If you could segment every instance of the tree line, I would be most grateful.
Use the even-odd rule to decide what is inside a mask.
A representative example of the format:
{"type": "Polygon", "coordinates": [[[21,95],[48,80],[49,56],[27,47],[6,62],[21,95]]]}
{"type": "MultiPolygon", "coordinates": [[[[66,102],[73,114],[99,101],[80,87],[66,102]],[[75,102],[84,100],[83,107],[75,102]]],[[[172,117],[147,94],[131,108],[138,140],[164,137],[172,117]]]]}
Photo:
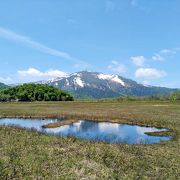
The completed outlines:
{"type": "Polygon", "coordinates": [[[180,100],[180,91],[175,91],[177,92],[174,92],[169,95],[159,95],[143,96],[139,97],[135,96],[129,96],[119,97],[115,99],[118,101],[169,101],[173,102],[178,101],[180,100]]]}
{"type": "Polygon", "coordinates": [[[0,89],[4,89],[8,87],[8,86],[2,83],[0,83],[0,89]]]}
{"type": "MultiPolygon", "coordinates": [[[[168,101],[173,102],[180,101],[180,91],[175,91],[177,92],[172,93],[169,95],[159,95],[143,96],[121,96],[113,98],[107,98],[97,99],[98,102],[118,102],[135,101],[168,101]]],[[[86,99],[90,101],[92,100],[90,99],[86,99]]]]}
{"type": "Polygon", "coordinates": [[[0,93],[0,100],[1,102],[16,101],[72,101],[74,100],[72,96],[68,93],[64,91],[54,87],[46,85],[38,84],[22,84],[24,85],[19,85],[14,87],[10,87],[6,89],[1,90],[0,93]]]}

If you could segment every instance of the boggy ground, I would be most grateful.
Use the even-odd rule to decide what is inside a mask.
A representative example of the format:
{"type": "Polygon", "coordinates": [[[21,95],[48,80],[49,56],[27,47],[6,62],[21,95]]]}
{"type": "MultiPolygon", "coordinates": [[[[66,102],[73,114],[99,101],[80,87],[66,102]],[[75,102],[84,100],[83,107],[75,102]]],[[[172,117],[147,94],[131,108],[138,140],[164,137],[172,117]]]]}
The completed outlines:
{"type": "Polygon", "coordinates": [[[91,142],[69,137],[65,138],[51,136],[12,127],[4,127],[0,126],[0,179],[10,179],[14,178],[21,179],[39,179],[43,178],[50,179],[135,179],[178,179],[180,176],[180,155],[179,151],[180,147],[180,103],[158,102],[125,102],[121,103],[113,102],[43,102],[39,103],[0,103],[0,117],[10,117],[55,118],[62,117],[76,119],[86,119],[104,121],[106,120],[116,122],[168,128],[173,131],[169,133],[174,136],[173,140],[151,145],[115,145],[104,143],[91,142]]]}

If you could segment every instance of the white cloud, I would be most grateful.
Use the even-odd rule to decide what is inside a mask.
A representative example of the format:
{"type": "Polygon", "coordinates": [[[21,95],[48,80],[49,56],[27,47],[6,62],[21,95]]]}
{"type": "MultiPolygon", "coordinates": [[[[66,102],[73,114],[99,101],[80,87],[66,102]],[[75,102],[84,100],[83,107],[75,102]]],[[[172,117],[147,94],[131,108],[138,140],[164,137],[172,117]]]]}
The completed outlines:
{"type": "Polygon", "coordinates": [[[156,55],[155,53],[153,57],[152,55],[152,59],[155,61],[164,61],[166,59],[161,55],[156,53],[156,55]]]}
{"type": "Polygon", "coordinates": [[[159,52],[162,54],[176,54],[176,51],[171,49],[164,49],[159,52]]]}
{"type": "Polygon", "coordinates": [[[146,60],[144,56],[134,56],[136,57],[132,57],[130,58],[134,64],[138,67],[143,67],[144,65],[145,60],[146,60]]]}
{"type": "Polygon", "coordinates": [[[29,37],[18,34],[10,30],[8,30],[4,28],[0,27],[0,37],[13,41],[17,42],[24,45],[32,48],[41,52],[54,56],[62,58],[73,61],[77,63],[81,62],[81,61],[73,57],[69,54],[65,52],[54,49],[47,46],[43,44],[33,40],[30,38],[29,37]]]}
{"type": "Polygon", "coordinates": [[[127,69],[125,65],[120,63],[117,61],[113,61],[112,60],[111,65],[108,66],[109,69],[114,72],[119,73],[124,73],[128,70],[127,69]]]}
{"type": "Polygon", "coordinates": [[[156,79],[161,78],[167,75],[167,73],[165,71],[156,69],[154,68],[140,68],[136,70],[135,75],[136,78],[143,78],[156,79]]]}
{"type": "Polygon", "coordinates": [[[37,77],[46,78],[61,77],[63,77],[67,75],[68,74],[64,72],[59,70],[49,70],[44,72],[37,70],[39,69],[32,68],[30,68],[26,70],[20,70],[17,72],[19,76],[24,77],[35,77],[39,78],[37,77]]]}
{"type": "Polygon", "coordinates": [[[0,82],[5,83],[9,83],[13,82],[12,78],[8,77],[4,78],[5,77],[0,77],[0,82]]]}
{"type": "Polygon", "coordinates": [[[142,84],[145,85],[145,86],[150,84],[151,83],[147,80],[142,81],[142,84]]]}
{"type": "Polygon", "coordinates": [[[177,53],[179,51],[178,48],[175,48],[171,49],[164,49],[160,50],[157,54],[156,52],[152,57],[152,60],[157,61],[163,61],[170,57],[171,57],[177,53]]]}

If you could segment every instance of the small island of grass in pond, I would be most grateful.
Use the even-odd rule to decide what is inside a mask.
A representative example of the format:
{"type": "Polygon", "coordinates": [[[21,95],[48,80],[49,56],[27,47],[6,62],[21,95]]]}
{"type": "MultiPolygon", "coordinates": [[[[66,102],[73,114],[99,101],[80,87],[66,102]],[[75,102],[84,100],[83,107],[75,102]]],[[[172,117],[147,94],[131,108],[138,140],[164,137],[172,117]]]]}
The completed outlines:
{"type": "Polygon", "coordinates": [[[58,89],[54,87],[43,84],[23,84],[25,85],[21,85],[14,87],[10,87],[6,89],[0,91],[0,102],[17,101],[73,101],[73,97],[68,93],[62,90],[58,89]]]}
{"type": "Polygon", "coordinates": [[[29,129],[35,129],[40,132],[47,134],[52,134],[57,136],[66,137],[70,136],[75,137],[82,139],[93,141],[103,142],[115,144],[148,144],[157,143],[163,141],[167,141],[171,139],[171,137],[169,136],[152,136],[145,133],[154,132],[158,132],[167,131],[167,129],[161,129],[149,127],[143,127],[135,125],[135,126],[131,125],[114,123],[106,122],[100,122],[80,120],[76,122],[70,124],[55,128],[43,128],[41,127],[45,125],[53,122],[57,122],[59,120],[45,119],[47,120],[33,119],[35,120],[29,119],[8,119],[4,118],[6,119],[0,119],[0,125],[11,126],[21,127],[29,129]]]}

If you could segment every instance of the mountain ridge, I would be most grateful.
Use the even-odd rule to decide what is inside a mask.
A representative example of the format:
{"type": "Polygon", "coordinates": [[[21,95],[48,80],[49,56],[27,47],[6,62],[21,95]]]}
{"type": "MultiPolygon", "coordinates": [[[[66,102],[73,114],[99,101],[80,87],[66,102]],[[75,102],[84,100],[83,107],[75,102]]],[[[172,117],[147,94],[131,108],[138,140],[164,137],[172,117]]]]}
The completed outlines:
{"type": "Polygon", "coordinates": [[[0,90],[4,89],[8,87],[9,86],[5,84],[0,82],[0,90]]]}
{"type": "MultiPolygon", "coordinates": [[[[81,71],[79,72],[73,73],[64,77],[58,77],[48,80],[39,81],[35,82],[31,82],[31,84],[45,84],[56,87],[60,89],[64,90],[70,93],[76,98],[84,99],[89,98],[89,99],[94,98],[115,98],[121,96],[142,96],[163,95],[169,95],[174,92],[178,91],[179,89],[154,86],[149,85],[145,85],[138,83],[135,81],[121,76],[116,74],[107,74],[99,72],[81,71]]],[[[16,85],[11,85],[14,86],[16,85]]]]}
{"type": "Polygon", "coordinates": [[[176,91],[178,89],[174,89],[163,87],[152,86],[140,84],[133,80],[114,74],[106,74],[98,72],[81,71],[79,72],[73,73],[68,76],[64,77],[59,77],[51,80],[45,81],[35,82],[38,83],[44,83],[67,91],[73,94],[75,97],[80,98],[111,98],[121,96],[144,96],[157,95],[161,94],[164,95],[168,95],[172,92],[176,91]]]}

